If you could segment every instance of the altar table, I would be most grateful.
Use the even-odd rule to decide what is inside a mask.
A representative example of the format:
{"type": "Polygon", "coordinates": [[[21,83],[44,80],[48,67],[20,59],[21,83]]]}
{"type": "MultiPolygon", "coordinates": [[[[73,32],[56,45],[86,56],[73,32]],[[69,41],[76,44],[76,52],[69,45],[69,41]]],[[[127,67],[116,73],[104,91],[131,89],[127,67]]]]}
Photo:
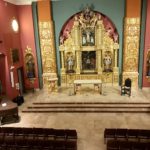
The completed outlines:
{"type": "Polygon", "coordinates": [[[93,84],[94,86],[94,90],[97,85],[98,89],[98,90],[101,95],[102,93],[102,81],[100,80],[74,80],[74,93],[75,95],[79,87],[83,84],[93,84]]]}

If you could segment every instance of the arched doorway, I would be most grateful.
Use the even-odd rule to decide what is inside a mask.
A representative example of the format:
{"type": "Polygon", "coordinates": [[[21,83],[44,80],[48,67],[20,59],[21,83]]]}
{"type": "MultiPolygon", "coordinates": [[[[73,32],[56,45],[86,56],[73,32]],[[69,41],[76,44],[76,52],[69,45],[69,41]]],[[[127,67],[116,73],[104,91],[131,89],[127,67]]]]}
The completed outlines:
{"type": "Polygon", "coordinates": [[[0,95],[2,96],[6,95],[6,73],[5,69],[6,71],[5,59],[5,55],[1,53],[0,54],[0,66],[1,64],[0,70],[1,74],[0,72],[0,95]]]}

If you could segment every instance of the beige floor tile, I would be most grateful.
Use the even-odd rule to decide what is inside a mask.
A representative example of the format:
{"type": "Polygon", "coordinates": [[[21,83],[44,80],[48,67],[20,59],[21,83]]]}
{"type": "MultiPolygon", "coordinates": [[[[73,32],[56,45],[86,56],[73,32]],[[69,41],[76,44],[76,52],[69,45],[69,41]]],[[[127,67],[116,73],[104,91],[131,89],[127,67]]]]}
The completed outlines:
{"type": "Polygon", "coordinates": [[[27,94],[23,97],[25,98],[25,102],[19,109],[21,120],[19,123],[9,124],[4,126],[39,127],[55,128],[68,129],[76,129],[78,134],[78,150],[105,150],[107,145],[104,145],[104,141],[103,136],[105,128],[133,128],[150,129],[149,123],[150,121],[150,114],[146,114],[142,113],[141,114],[133,113],[132,114],[128,113],[22,113],[21,111],[28,106],[32,105],[33,102],[130,102],[134,103],[141,102],[150,102],[150,89],[146,89],[138,90],[132,89],[132,93],[131,97],[125,96],[120,96],[120,87],[115,87],[104,85],[102,96],[95,91],[93,91],[93,87],[83,87],[81,91],[75,95],[73,95],[73,87],[69,88],[67,87],[63,88],[59,88],[59,93],[49,93],[44,90],[41,90],[37,92],[27,94]]]}

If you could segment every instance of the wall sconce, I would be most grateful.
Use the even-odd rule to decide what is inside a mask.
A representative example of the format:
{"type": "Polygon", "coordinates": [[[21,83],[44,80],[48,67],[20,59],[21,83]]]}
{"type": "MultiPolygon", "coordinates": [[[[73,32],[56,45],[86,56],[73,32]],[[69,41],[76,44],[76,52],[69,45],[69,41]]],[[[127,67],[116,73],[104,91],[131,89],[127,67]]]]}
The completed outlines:
{"type": "Polygon", "coordinates": [[[13,18],[11,24],[12,28],[14,32],[18,32],[19,28],[18,22],[16,18],[13,18]]]}

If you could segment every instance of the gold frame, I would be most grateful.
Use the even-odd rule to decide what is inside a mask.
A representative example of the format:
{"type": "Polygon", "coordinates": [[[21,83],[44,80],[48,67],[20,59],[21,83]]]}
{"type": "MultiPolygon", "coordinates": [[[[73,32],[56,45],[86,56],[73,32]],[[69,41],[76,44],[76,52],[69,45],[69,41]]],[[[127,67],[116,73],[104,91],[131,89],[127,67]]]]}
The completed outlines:
{"type": "Polygon", "coordinates": [[[19,62],[20,60],[20,59],[19,55],[20,57],[19,53],[19,49],[17,48],[11,48],[10,50],[11,56],[11,60],[12,64],[15,64],[19,62]]]}

